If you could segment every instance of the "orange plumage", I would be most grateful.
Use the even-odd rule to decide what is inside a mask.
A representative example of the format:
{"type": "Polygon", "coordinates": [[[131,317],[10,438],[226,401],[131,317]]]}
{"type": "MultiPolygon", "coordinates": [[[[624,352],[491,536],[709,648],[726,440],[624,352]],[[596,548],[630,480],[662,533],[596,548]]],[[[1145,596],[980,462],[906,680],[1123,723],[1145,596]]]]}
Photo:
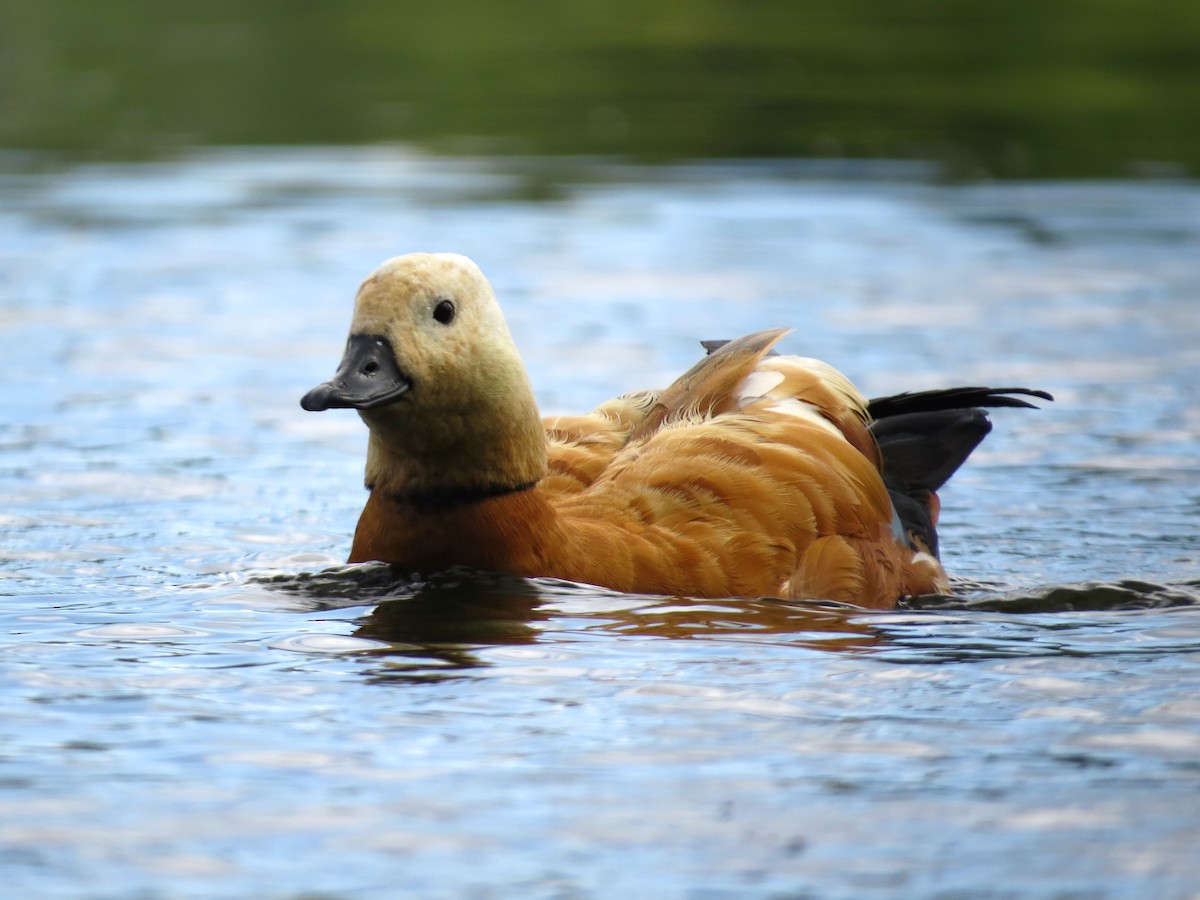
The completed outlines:
{"type": "MultiPolygon", "coordinates": [[[[663,391],[627,394],[581,416],[539,419],[525,372],[487,280],[469,259],[449,254],[414,254],[388,261],[360,288],[347,353],[335,378],[306,395],[304,408],[355,407],[370,429],[367,468],[368,500],[356,530],[349,561],[386,560],[424,571],[463,565],[527,576],[550,576],[632,592],[704,597],[757,596],[830,599],[877,608],[892,607],[901,596],[949,590],[946,574],[928,546],[903,524],[894,506],[866,400],[841,373],[818,361],[769,353],[784,331],[759,332],[721,346],[663,391]]],[[[910,491],[931,521],[936,519],[935,495],[924,487],[910,491]]],[[[1016,401],[983,405],[1027,405],[1016,401]]]]}

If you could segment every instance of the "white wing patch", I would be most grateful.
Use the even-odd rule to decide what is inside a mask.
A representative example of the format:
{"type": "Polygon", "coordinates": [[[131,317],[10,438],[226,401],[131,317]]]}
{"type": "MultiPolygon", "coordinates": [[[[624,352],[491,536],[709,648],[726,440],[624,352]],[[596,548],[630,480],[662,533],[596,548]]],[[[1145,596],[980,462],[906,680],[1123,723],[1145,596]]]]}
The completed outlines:
{"type": "Polygon", "coordinates": [[[766,409],[808,421],[811,424],[817,425],[830,433],[839,437],[843,437],[841,431],[821,413],[819,409],[812,404],[793,398],[784,398],[774,402],[766,409]]]}
{"type": "Polygon", "coordinates": [[[813,358],[794,357],[767,357],[761,363],[768,367],[776,365],[800,365],[805,369],[815,374],[846,401],[848,405],[865,409],[868,402],[866,398],[850,380],[839,370],[824,361],[813,358]]]}
{"type": "Polygon", "coordinates": [[[782,392],[775,393],[788,378],[786,369],[797,365],[814,372],[850,402],[866,406],[864,401],[850,382],[838,371],[818,360],[791,356],[771,356],[761,360],[758,367],[747,375],[737,387],[735,397],[738,407],[743,409],[750,405],[770,401],[768,405],[759,408],[801,419],[818,426],[832,434],[841,435],[837,427],[813,404],[782,392]]]}
{"type": "Polygon", "coordinates": [[[755,369],[746,376],[738,386],[736,390],[736,398],[739,408],[743,408],[748,405],[763,398],[782,383],[785,378],[784,372],[755,369]]]}

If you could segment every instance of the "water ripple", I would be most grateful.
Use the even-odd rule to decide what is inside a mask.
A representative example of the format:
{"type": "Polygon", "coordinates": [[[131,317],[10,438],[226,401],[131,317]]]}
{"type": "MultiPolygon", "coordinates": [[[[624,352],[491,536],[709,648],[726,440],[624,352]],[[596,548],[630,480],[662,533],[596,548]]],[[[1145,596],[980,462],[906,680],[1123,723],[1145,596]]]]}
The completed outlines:
{"type": "Polygon", "coordinates": [[[270,642],[268,646],[273,649],[312,654],[331,654],[335,655],[365,653],[382,650],[393,650],[393,646],[387,643],[356,637],[333,634],[301,634],[270,642]]]}
{"type": "Polygon", "coordinates": [[[165,624],[133,622],[104,625],[89,628],[76,632],[76,636],[89,639],[96,638],[120,641],[169,641],[208,636],[208,632],[193,628],[175,625],[165,624]]]}
{"type": "Polygon", "coordinates": [[[995,896],[999,884],[1040,896],[1188,896],[1199,882],[1200,600],[1196,448],[1200,438],[1197,228],[1160,241],[1163,223],[1200,222],[1197,184],[947,185],[832,180],[762,166],[598,166],[579,184],[540,160],[439,160],[386,149],[219,152],[153,165],[0,173],[0,375],[15,388],[0,394],[0,841],[5,890],[14,896],[495,896],[995,896]],[[1029,383],[1061,398],[1035,415],[995,413],[993,433],[943,493],[943,549],[958,595],[911,600],[894,613],[799,601],[632,596],[559,581],[454,571],[427,577],[382,564],[342,565],[361,506],[363,427],[353,414],[304,415],[296,399],[332,370],[356,281],[386,256],[431,245],[470,253],[492,274],[546,413],[578,412],[622,391],[662,383],[695,362],[698,339],[798,324],[787,349],[830,359],[872,395],[958,383],[1029,383]]]}

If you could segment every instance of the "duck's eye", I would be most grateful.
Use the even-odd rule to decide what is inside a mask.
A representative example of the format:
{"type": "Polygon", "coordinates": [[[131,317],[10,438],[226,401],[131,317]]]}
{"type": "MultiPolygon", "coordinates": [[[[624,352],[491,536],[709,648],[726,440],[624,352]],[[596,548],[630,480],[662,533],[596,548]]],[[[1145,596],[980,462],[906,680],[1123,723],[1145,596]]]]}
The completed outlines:
{"type": "Polygon", "coordinates": [[[456,313],[456,309],[452,301],[444,299],[436,304],[433,312],[433,316],[436,321],[443,325],[448,325],[454,320],[456,313]]]}

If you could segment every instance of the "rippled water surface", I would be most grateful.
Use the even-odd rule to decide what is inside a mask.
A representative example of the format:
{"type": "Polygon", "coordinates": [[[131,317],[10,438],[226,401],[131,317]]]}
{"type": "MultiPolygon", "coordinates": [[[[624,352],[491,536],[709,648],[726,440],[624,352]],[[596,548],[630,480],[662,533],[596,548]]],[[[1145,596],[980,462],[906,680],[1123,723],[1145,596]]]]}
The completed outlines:
{"type": "Polygon", "coordinates": [[[1186,182],[933,186],[919,169],[718,165],[654,170],[545,161],[429,160],[397,150],[211,153],[171,164],[0,170],[0,372],[0,617],[0,873],[14,897],[1196,897],[1200,891],[1200,186],[1186,182]],[[943,495],[943,558],[962,588],[959,598],[924,598],[893,614],[781,601],[632,597],[554,581],[523,582],[458,572],[415,583],[381,565],[340,568],[360,505],[364,429],[352,413],[303,414],[297,398],[337,365],[356,283],[386,256],[417,249],[451,249],[474,256],[494,280],[546,412],[583,410],[623,390],[664,384],[697,358],[698,340],[793,325],[785,349],[830,359],[872,395],[964,383],[1027,384],[1056,394],[1043,410],[996,410],[994,433],[943,495]]]}

